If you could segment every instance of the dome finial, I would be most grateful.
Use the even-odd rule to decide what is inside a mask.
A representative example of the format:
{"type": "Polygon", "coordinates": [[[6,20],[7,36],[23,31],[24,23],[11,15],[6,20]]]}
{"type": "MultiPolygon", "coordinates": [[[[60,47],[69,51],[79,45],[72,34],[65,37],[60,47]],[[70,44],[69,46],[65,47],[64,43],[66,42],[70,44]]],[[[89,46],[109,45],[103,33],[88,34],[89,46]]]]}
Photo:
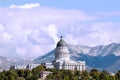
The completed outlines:
{"type": "Polygon", "coordinates": [[[63,40],[63,36],[61,36],[59,42],[57,43],[57,47],[62,46],[67,46],[66,42],[63,40]]]}
{"type": "Polygon", "coordinates": [[[60,38],[62,39],[63,38],[62,34],[60,38]]]}

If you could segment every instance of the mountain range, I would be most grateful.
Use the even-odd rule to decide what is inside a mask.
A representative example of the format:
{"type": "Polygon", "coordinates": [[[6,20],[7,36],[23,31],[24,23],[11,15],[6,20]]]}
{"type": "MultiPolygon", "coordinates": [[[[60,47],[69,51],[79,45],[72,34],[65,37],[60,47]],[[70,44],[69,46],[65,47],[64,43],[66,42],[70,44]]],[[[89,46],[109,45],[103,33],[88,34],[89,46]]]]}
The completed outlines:
{"type": "MultiPolygon", "coordinates": [[[[95,68],[99,70],[106,70],[111,72],[115,72],[119,70],[120,70],[120,66],[119,68],[120,64],[120,44],[114,43],[107,45],[103,45],[92,47],[80,45],[70,45],[69,43],[68,47],[70,52],[70,58],[75,61],[78,61],[83,60],[81,61],[86,61],[87,69],[95,68]]],[[[35,63],[50,62],[54,60],[55,49],[53,49],[53,50],[47,53],[46,54],[35,59],[34,60],[33,62],[35,63]]]]}
{"type": "Polygon", "coordinates": [[[11,65],[18,65],[29,64],[33,63],[33,60],[29,59],[25,59],[17,58],[12,58],[4,57],[0,56],[0,71],[7,70],[9,69],[11,65]]]}
{"type": "MultiPolygon", "coordinates": [[[[92,47],[80,45],[73,45],[69,44],[68,47],[68,48],[70,52],[70,58],[75,61],[81,61],[79,60],[86,61],[87,68],[88,70],[92,68],[95,68],[99,70],[106,70],[111,72],[115,72],[119,70],[120,70],[120,44],[114,43],[107,45],[103,45],[92,47]]],[[[12,58],[8,58],[0,56],[0,70],[3,69],[7,69],[11,66],[10,65],[16,64],[15,65],[19,64],[23,64],[38,63],[36,64],[44,62],[50,62],[54,60],[55,49],[52,50],[44,55],[42,56],[37,57],[39,58],[33,59],[26,59],[12,58]]]]}

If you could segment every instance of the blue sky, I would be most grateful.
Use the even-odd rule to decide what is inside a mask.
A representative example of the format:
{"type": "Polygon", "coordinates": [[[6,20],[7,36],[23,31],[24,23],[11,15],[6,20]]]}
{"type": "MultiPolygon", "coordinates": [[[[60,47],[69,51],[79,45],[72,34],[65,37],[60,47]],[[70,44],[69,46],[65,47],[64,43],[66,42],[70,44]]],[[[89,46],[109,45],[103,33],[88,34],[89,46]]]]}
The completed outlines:
{"type": "Polygon", "coordinates": [[[48,52],[56,47],[56,44],[59,40],[60,35],[63,35],[65,40],[68,44],[81,45],[93,46],[100,45],[106,45],[112,43],[120,43],[119,32],[120,34],[120,4],[119,6],[120,1],[118,0],[112,1],[114,0],[99,0],[101,1],[93,0],[63,0],[65,1],[57,0],[0,0],[0,41],[1,39],[0,46],[0,56],[13,57],[18,57],[16,56],[23,57],[37,57],[44,54],[48,52]]]}
{"type": "Polygon", "coordinates": [[[112,11],[119,10],[120,4],[119,6],[120,1],[118,0],[113,1],[115,0],[98,0],[100,1],[96,0],[62,0],[64,1],[58,0],[0,0],[0,6],[2,7],[6,7],[12,4],[20,5],[30,3],[39,3],[43,6],[48,7],[54,7],[66,9],[77,9],[85,11],[93,12],[100,11],[112,11]]]}

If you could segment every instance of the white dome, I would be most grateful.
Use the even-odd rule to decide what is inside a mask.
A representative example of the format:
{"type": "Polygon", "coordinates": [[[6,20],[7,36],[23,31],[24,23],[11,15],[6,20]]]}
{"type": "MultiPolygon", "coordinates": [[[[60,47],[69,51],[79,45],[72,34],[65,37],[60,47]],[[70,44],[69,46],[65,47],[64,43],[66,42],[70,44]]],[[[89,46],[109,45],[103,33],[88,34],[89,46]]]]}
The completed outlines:
{"type": "Polygon", "coordinates": [[[55,53],[55,60],[69,60],[69,52],[66,42],[61,38],[59,42],[58,41],[55,53]]]}

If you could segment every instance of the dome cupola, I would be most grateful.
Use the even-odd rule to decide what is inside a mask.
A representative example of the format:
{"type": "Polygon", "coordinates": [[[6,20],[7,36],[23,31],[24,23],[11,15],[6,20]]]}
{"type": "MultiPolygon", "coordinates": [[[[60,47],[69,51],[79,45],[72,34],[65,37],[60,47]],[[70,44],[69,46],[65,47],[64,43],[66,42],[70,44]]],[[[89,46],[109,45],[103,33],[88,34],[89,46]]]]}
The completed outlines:
{"type": "Polygon", "coordinates": [[[61,38],[59,42],[57,43],[57,47],[63,46],[67,46],[66,42],[64,41],[62,35],[61,38]]]}
{"type": "Polygon", "coordinates": [[[57,44],[55,52],[55,61],[60,60],[70,60],[69,57],[69,52],[68,47],[65,41],[64,42],[62,35],[58,43],[57,44]]]}

